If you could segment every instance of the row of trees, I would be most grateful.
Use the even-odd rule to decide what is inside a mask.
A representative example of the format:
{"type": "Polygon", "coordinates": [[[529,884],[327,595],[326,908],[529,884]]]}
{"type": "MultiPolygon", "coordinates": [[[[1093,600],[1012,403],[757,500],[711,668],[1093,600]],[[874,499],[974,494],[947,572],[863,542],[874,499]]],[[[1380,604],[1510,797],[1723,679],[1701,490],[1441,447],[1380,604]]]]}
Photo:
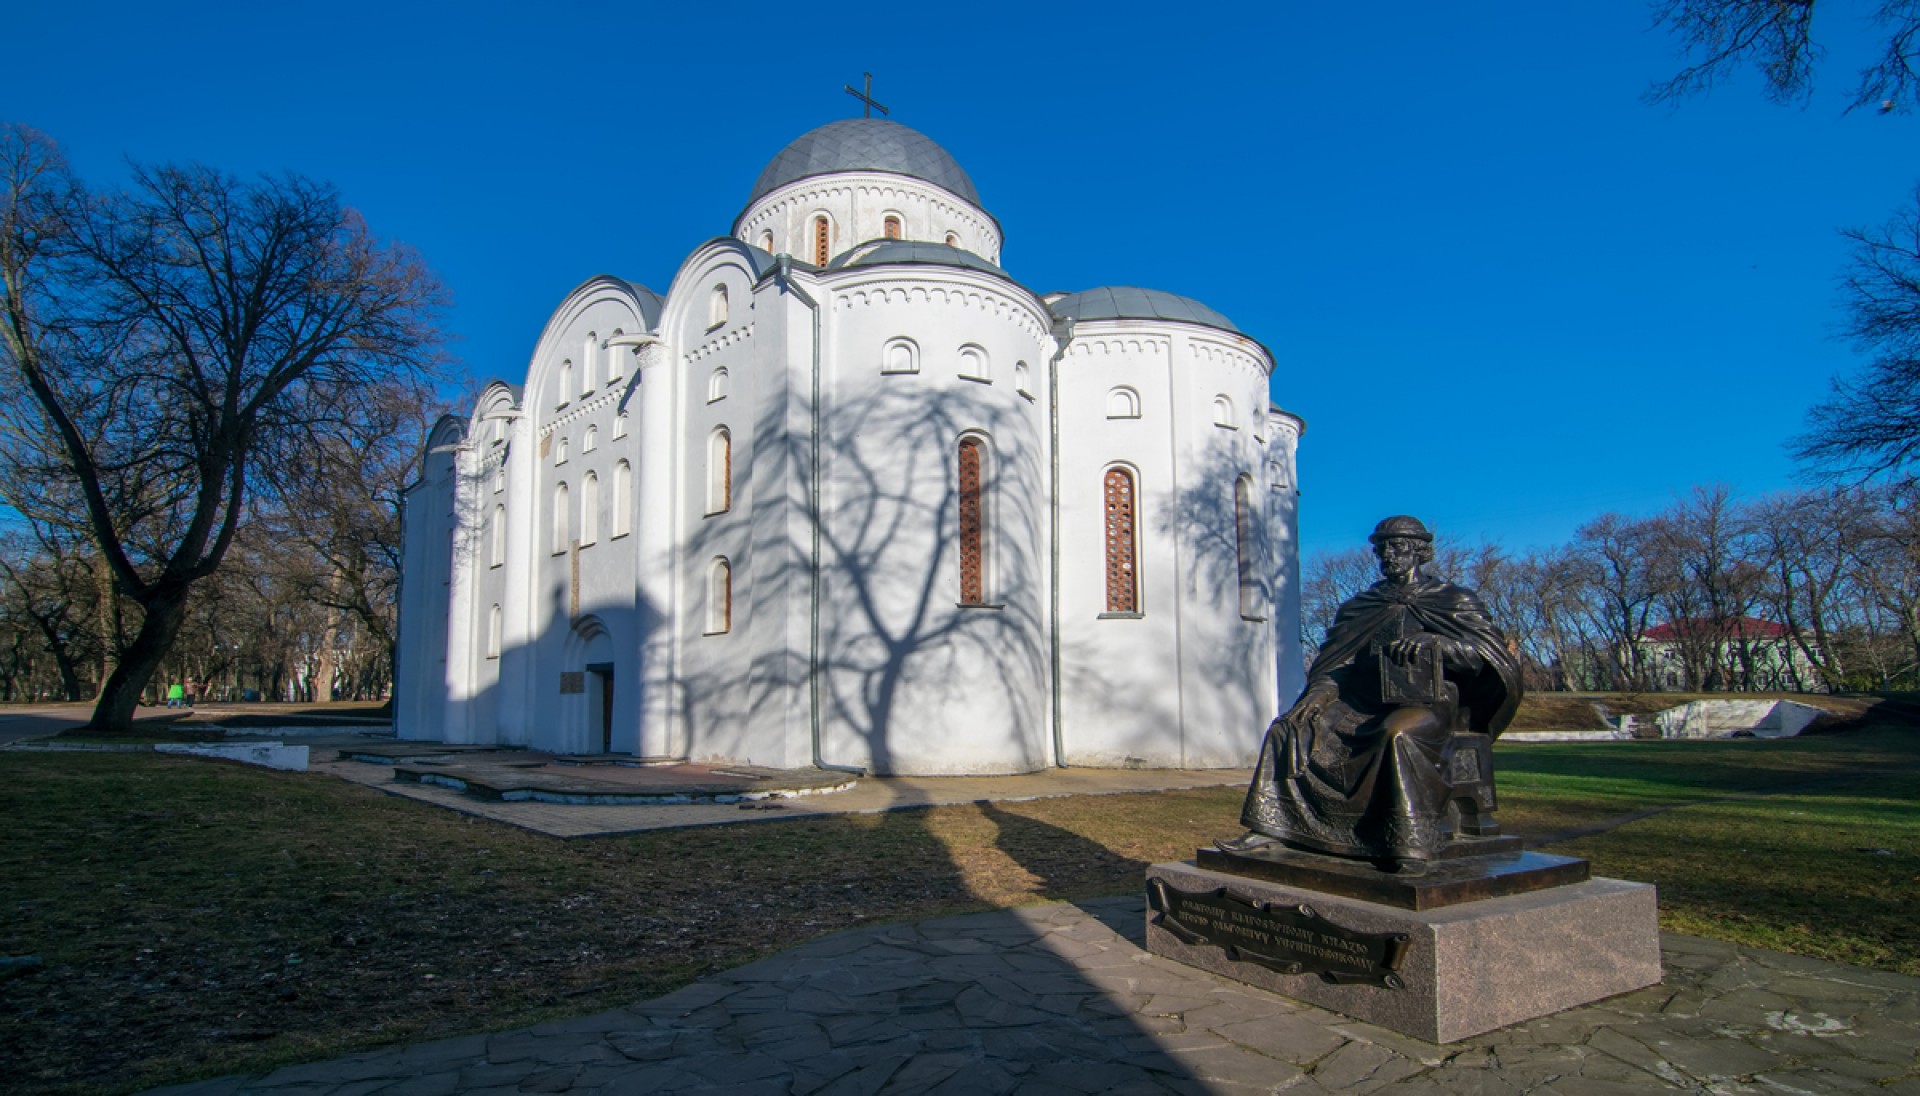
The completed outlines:
{"type": "MultiPolygon", "coordinates": [[[[1671,687],[1707,691],[1887,689],[1920,687],[1920,485],[1831,486],[1742,501],[1723,488],[1702,488],[1651,517],[1606,514],[1580,527],[1571,543],[1513,554],[1495,545],[1439,541],[1433,574],[1478,590],[1523,658],[1531,688],[1545,689],[1653,691],[1671,687]],[[1784,627],[1783,637],[1760,631],[1747,622],[1758,618],[1784,627]]],[[[1378,577],[1370,551],[1357,549],[1314,557],[1307,566],[1303,590],[1304,625],[1311,643],[1323,635],[1337,605],[1378,577]]]]}
{"type": "Polygon", "coordinates": [[[206,167],[134,167],[125,189],[94,192],[74,177],[53,141],[22,126],[0,126],[0,495],[7,505],[7,641],[23,667],[14,688],[37,691],[49,666],[69,696],[99,676],[93,724],[110,730],[130,727],[134,706],[160,671],[204,680],[251,658],[264,682],[342,661],[341,652],[391,648],[397,485],[419,442],[419,417],[441,361],[443,290],[413,251],[375,236],[332,188],[294,175],[241,179],[206,167]],[[38,659],[21,635],[37,635],[45,653],[38,659]],[[288,652],[307,648],[310,668],[288,652]]]}
{"type": "MultiPolygon", "coordinates": [[[[353,451],[321,448],[318,461],[280,493],[255,497],[220,569],[197,584],[174,643],[144,692],[152,700],[170,682],[198,682],[205,697],[224,698],[255,694],[265,698],[313,701],[380,698],[392,685],[400,556],[399,496],[415,469],[429,410],[390,391],[377,408],[386,421],[353,451]]],[[[141,628],[144,611],[138,602],[124,596],[90,540],[62,522],[20,521],[0,537],[0,702],[95,699],[141,628]]]]}

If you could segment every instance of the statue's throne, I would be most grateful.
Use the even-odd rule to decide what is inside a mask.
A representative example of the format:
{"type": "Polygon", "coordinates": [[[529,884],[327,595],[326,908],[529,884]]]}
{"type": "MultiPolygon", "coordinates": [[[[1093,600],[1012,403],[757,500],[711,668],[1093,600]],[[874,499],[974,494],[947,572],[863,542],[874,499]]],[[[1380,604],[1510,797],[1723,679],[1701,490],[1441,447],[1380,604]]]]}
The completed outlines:
{"type": "Polygon", "coordinates": [[[1477,837],[1493,837],[1502,832],[1494,813],[1497,806],[1492,759],[1492,735],[1456,730],[1443,749],[1443,768],[1453,788],[1446,820],[1447,827],[1454,833],[1477,837]]]}

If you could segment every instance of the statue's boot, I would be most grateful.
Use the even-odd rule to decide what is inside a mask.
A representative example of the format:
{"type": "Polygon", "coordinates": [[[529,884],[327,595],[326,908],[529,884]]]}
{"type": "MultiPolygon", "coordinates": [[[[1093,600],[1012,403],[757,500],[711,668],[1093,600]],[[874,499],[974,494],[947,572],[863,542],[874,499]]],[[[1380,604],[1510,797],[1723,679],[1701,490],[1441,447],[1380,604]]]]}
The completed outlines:
{"type": "Polygon", "coordinates": [[[1236,838],[1221,839],[1215,842],[1215,847],[1224,852],[1235,853],[1248,852],[1278,843],[1277,839],[1250,829],[1248,832],[1236,838]]]}

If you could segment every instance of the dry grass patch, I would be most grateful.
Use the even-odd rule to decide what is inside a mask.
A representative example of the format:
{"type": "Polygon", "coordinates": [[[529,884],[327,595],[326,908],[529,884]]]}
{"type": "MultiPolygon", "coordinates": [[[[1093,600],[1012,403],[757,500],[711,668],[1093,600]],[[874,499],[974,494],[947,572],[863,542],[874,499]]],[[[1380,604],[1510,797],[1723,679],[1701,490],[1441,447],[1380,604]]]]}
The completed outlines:
{"type": "MultiPolygon", "coordinates": [[[[1137,891],[1146,863],[1190,857],[1195,846],[1237,832],[1240,788],[964,806],[563,841],[479,820],[325,777],[146,754],[42,754],[0,753],[0,804],[10,828],[0,847],[0,956],[40,955],[46,965],[0,983],[0,1050],[10,1091],[110,1092],[326,1057],[388,1043],[515,1026],[631,1002],[821,935],[863,923],[1137,891]]],[[[1553,849],[1585,856],[1604,874],[1659,883],[1667,928],[1920,974],[1912,916],[1920,867],[1920,735],[1901,728],[1796,740],[1513,745],[1500,747],[1502,817],[1510,832],[1554,832],[1660,806],[1683,807],[1553,849]]]]}

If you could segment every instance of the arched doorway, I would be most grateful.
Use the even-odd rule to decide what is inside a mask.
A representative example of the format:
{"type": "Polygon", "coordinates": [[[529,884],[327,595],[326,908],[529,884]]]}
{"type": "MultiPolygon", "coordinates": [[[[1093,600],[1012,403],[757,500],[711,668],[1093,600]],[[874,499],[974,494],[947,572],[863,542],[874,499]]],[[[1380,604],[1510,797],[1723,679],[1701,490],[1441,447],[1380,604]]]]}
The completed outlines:
{"type": "Polygon", "coordinates": [[[597,617],[585,617],[576,624],[568,644],[566,668],[579,686],[563,714],[568,727],[565,739],[572,753],[612,753],[614,730],[614,688],[615,672],[612,641],[607,629],[597,617]]]}

